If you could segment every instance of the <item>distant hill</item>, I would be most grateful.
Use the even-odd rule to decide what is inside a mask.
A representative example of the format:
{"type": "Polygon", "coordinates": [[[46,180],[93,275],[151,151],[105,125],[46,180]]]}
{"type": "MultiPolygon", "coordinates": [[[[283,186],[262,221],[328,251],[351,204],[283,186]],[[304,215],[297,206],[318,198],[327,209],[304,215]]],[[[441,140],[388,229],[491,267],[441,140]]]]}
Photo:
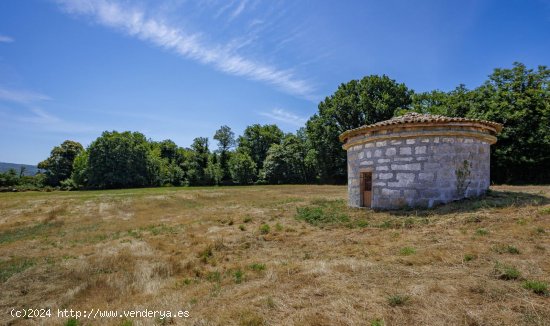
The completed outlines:
{"type": "Polygon", "coordinates": [[[24,175],[28,175],[30,176],[34,175],[40,171],[35,165],[20,164],[14,163],[10,163],[0,162],[0,173],[6,172],[10,169],[15,169],[18,174],[19,172],[21,167],[24,167],[25,169],[24,175]]]}

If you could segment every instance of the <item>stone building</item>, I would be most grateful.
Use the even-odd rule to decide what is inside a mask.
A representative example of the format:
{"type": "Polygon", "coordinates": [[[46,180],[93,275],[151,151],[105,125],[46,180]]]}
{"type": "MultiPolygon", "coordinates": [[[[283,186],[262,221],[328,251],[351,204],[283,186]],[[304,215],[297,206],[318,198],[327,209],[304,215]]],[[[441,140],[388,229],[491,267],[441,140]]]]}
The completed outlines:
{"type": "Polygon", "coordinates": [[[340,140],[344,143],[343,147],[347,152],[349,205],[353,207],[367,207],[389,209],[410,206],[430,207],[467,197],[478,196],[486,192],[490,184],[490,146],[496,142],[496,136],[502,129],[502,125],[494,122],[480,120],[413,113],[408,114],[385,121],[349,130],[340,135],[340,140]]]}

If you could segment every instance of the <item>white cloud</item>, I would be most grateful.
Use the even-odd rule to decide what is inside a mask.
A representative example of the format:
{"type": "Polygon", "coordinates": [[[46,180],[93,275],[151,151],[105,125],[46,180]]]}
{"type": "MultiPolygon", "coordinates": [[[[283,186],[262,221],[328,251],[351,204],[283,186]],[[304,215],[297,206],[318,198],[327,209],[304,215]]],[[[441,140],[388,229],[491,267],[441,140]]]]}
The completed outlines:
{"type": "Polygon", "coordinates": [[[39,93],[25,90],[17,90],[4,88],[0,86],[0,100],[14,102],[24,104],[46,100],[51,98],[47,96],[39,93]]]}
{"type": "Polygon", "coordinates": [[[230,20],[234,19],[242,13],[246,6],[247,2],[247,0],[241,0],[238,4],[237,8],[232,12],[230,16],[230,20]]]}
{"type": "Polygon", "coordinates": [[[275,108],[269,112],[261,112],[260,115],[267,117],[274,120],[286,123],[292,125],[301,127],[305,125],[307,119],[296,115],[295,114],[279,108],[275,108]]]}
{"type": "MultiPolygon", "coordinates": [[[[58,2],[67,13],[78,15],[84,15],[90,17],[99,24],[118,30],[126,34],[151,43],[174,52],[185,58],[194,60],[203,64],[208,64],[225,73],[271,84],[288,93],[312,100],[313,89],[307,81],[297,78],[292,70],[282,70],[244,57],[229,50],[228,46],[216,45],[208,45],[202,42],[197,34],[189,33],[180,28],[169,24],[161,17],[148,17],[146,13],[138,8],[120,4],[115,1],[98,0],[94,1],[80,0],[58,0],[58,2]]],[[[243,11],[246,4],[243,0],[232,13],[235,17],[243,11]]]]}
{"type": "Polygon", "coordinates": [[[88,132],[92,130],[90,126],[73,123],[62,119],[49,113],[39,106],[41,102],[52,99],[49,96],[39,93],[33,91],[17,89],[10,89],[0,86],[0,102],[11,102],[21,106],[14,109],[9,105],[0,105],[0,122],[2,122],[2,128],[28,128],[31,124],[33,130],[40,130],[54,132],[62,132],[64,133],[71,132],[75,133],[80,132],[88,132]],[[19,109],[24,107],[24,110],[19,109]]]}
{"type": "Polygon", "coordinates": [[[13,38],[5,35],[1,35],[0,33],[0,42],[9,43],[13,42],[14,40],[13,38]]]}

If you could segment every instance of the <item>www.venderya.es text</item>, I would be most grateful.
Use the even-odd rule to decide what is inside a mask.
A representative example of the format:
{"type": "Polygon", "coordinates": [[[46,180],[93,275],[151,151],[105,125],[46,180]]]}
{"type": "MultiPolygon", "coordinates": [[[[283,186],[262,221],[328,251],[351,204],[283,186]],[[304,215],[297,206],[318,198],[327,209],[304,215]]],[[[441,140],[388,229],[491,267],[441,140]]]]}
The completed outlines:
{"type": "Polygon", "coordinates": [[[105,318],[156,318],[160,319],[171,318],[190,318],[190,313],[186,310],[178,310],[174,311],[168,310],[152,310],[146,309],[124,310],[109,310],[93,309],[87,310],[59,309],[53,310],[49,308],[43,309],[34,309],[30,308],[22,309],[17,309],[15,308],[10,311],[11,316],[17,318],[49,318],[53,317],[64,318],[86,319],[105,318]]]}

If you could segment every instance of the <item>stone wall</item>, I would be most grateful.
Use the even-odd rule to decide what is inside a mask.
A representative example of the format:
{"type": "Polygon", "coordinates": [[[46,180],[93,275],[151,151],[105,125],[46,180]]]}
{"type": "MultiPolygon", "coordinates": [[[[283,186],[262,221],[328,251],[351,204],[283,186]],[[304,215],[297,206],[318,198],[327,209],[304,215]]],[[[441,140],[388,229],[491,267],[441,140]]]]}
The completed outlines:
{"type": "MultiPolygon", "coordinates": [[[[490,143],[480,138],[457,136],[453,137],[429,136],[420,136],[416,138],[400,138],[369,142],[349,147],[347,151],[348,161],[348,185],[349,205],[355,207],[360,206],[360,192],[359,177],[361,171],[372,171],[373,177],[373,193],[372,208],[398,208],[408,206],[417,206],[430,207],[466,197],[479,196],[487,190],[490,184],[490,143]]],[[[365,137],[364,136],[359,136],[349,139],[350,144],[365,137]]]]}

